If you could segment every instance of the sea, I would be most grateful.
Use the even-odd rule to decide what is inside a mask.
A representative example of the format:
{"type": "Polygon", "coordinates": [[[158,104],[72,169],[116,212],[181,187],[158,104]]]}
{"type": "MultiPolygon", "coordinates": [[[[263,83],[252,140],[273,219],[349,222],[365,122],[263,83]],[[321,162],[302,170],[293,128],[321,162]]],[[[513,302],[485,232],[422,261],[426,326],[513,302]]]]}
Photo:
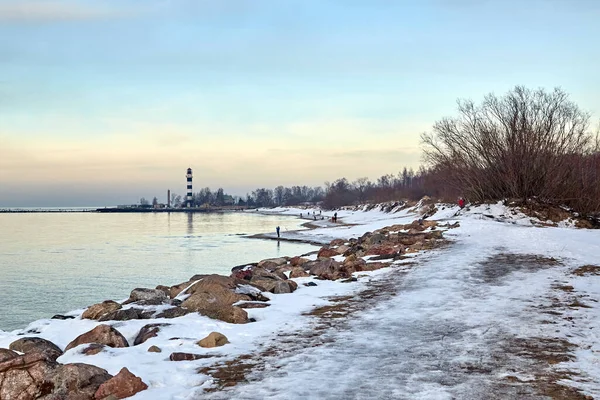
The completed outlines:
{"type": "Polygon", "coordinates": [[[140,287],[154,288],[158,285],[172,285],[186,281],[195,274],[214,273],[229,275],[232,267],[273,257],[299,255],[316,249],[308,244],[247,238],[247,235],[274,231],[277,225],[283,230],[300,229],[301,220],[296,217],[239,212],[217,213],[117,213],[73,212],[78,210],[63,210],[67,212],[0,213],[0,330],[9,331],[26,327],[32,321],[78,309],[109,299],[119,301],[128,297],[132,289],[140,287]]]}

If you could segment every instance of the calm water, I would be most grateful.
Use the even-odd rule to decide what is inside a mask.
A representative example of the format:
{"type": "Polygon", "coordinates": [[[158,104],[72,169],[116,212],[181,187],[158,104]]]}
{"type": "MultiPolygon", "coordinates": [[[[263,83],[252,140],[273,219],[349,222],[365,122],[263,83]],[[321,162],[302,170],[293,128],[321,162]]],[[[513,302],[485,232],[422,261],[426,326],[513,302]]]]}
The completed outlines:
{"type": "Polygon", "coordinates": [[[34,214],[0,214],[0,330],[10,330],[23,327],[32,321],[86,306],[107,299],[122,300],[134,287],[154,287],[159,284],[170,285],[182,282],[197,273],[219,273],[228,275],[233,266],[270,257],[300,254],[314,249],[311,245],[243,238],[239,235],[273,231],[278,224],[284,229],[297,228],[301,221],[291,217],[230,213],[223,214],[153,213],[103,214],[95,213],[38,213],[34,214]]]}

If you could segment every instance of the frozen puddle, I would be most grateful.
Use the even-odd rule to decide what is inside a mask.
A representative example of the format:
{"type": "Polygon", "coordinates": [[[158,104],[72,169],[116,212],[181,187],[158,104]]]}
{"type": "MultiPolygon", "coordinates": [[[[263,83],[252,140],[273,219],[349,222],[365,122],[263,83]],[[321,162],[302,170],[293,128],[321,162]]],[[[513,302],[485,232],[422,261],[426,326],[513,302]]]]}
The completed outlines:
{"type": "MultiPolygon", "coordinates": [[[[589,366],[575,363],[569,353],[574,347],[565,340],[589,330],[590,326],[579,326],[575,321],[583,316],[565,317],[574,310],[560,303],[567,293],[556,288],[574,278],[569,272],[599,252],[596,244],[583,254],[577,252],[583,241],[597,240],[598,235],[591,231],[530,228],[485,221],[469,221],[465,226],[447,233],[458,241],[453,245],[418,257],[418,263],[405,272],[397,271],[375,277],[372,285],[381,295],[354,301],[354,312],[333,309],[329,313],[331,324],[316,316],[313,326],[295,336],[282,338],[261,355],[255,367],[243,378],[249,381],[206,396],[212,399],[541,399],[564,390],[553,382],[562,377],[572,385],[584,386],[589,393],[597,393],[598,376],[588,376],[589,366]],[[574,376],[558,372],[562,367],[580,368],[578,380],[584,384],[569,382],[574,376]],[[348,316],[336,320],[336,312],[348,316]],[[363,300],[364,307],[357,306],[363,300]]],[[[583,399],[580,394],[564,389],[568,399],[583,399]]],[[[597,321],[587,322],[597,327],[597,321]]]]}

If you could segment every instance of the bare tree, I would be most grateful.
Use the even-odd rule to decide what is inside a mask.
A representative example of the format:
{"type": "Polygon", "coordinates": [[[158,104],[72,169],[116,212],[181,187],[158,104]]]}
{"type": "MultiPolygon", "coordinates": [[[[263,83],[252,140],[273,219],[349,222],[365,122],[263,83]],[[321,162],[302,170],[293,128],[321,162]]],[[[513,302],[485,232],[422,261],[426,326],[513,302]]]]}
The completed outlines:
{"type": "Polygon", "coordinates": [[[464,100],[458,102],[459,117],[446,118],[435,123],[432,134],[422,134],[425,159],[431,167],[449,171],[449,182],[473,200],[482,200],[508,198],[519,198],[525,201],[534,196],[544,199],[566,200],[561,198],[568,190],[568,181],[573,175],[573,156],[591,151],[592,137],[588,132],[589,114],[580,110],[560,88],[549,93],[542,89],[534,91],[518,86],[502,97],[491,94],[487,95],[481,105],[475,105],[472,101],[464,100]]]}

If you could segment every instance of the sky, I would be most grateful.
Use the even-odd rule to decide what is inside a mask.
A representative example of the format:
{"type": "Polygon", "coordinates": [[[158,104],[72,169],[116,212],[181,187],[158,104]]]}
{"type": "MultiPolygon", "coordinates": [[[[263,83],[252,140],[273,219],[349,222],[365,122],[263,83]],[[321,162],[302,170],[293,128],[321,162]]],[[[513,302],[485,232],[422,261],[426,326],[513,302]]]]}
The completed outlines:
{"type": "Polygon", "coordinates": [[[404,166],[418,168],[421,162],[420,135],[443,117],[455,115],[457,98],[481,99],[487,93],[503,94],[516,85],[564,89],[579,106],[600,120],[600,2],[595,0],[421,0],[0,0],[0,207],[53,206],[97,206],[135,203],[142,197],[166,200],[166,190],[184,195],[186,168],[194,170],[194,189],[223,187],[227,193],[242,195],[258,187],[317,185],[343,177],[353,180],[365,176],[375,180],[381,175],[398,173],[404,166]]]}

